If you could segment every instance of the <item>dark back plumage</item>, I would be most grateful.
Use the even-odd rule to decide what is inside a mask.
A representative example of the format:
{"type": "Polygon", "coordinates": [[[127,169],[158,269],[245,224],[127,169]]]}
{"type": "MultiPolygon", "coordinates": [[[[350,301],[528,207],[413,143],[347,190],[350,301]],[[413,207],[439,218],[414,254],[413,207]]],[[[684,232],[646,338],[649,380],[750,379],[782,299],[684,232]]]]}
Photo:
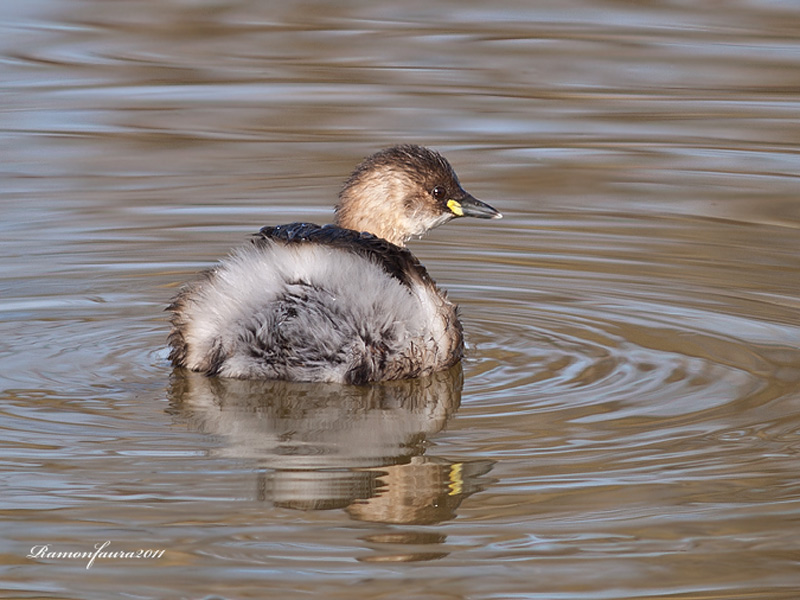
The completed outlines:
{"type": "Polygon", "coordinates": [[[321,226],[305,222],[297,222],[285,225],[263,227],[258,233],[254,234],[253,241],[256,245],[263,244],[267,240],[277,241],[287,244],[319,244],[341,249],[361,256],[379,265],[391,276],[410,288],[413,276],[426,284],[435,285],[425,268],[407,248],[397,246],[367,232],[359,232],[332,225],[321,226]]]}

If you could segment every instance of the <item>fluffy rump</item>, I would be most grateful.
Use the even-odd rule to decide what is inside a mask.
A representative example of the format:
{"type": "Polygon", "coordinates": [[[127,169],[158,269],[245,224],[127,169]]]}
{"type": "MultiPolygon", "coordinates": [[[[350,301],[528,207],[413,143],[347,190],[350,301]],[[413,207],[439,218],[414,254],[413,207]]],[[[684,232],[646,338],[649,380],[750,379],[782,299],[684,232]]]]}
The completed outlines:
{"type": "MultiPolygon", "coordinates": [[[[375,238],[378,247],[348,239],[347,229],[331,228],[322,234],[293,236],[273,229],[261,232],[252,245],[240,249],[198,281],[186,287],[172,303],[171,361],[177,366],[225,377],[361,383],[418,376],[449,367],[461,358],[463,343],[456,311],[409,252],[375,238]]],[[[311,226],[293,232],[313,233],[311,226]]]]}

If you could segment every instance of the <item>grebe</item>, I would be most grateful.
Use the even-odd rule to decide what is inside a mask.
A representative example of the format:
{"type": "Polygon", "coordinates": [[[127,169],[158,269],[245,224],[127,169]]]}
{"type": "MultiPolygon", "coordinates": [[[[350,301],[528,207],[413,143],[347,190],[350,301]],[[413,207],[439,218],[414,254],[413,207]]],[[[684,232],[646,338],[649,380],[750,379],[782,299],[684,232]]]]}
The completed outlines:
{"type": "Polygon", "coordinates": [[[298,223],[262,228],[245,247],[240,248],[197,281],[184,287],[171,303],[170,361],[177,367],[229,378],[333,382],[356,384],[417,377],[448,368],[463,358],[463,335],[456,308],[405,245],[408,240],[457,217],[501,218],[501,213],[465,192],[449,162],[440,153],[414,144],[387,148],[365,159],[349,177],[340,193],[333,226],[298,223]]]}

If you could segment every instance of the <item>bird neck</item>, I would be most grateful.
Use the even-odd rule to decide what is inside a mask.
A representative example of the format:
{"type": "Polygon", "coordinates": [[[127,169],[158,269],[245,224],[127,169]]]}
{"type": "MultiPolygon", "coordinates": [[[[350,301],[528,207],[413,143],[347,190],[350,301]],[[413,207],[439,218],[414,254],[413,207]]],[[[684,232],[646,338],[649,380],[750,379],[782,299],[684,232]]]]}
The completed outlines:
{"type": "Polygon", "coordinates": [[[368,232],[401,247],[409,240],[413,232],[407,218],[402,214],[403,201],[395,198],[397,187],[392,187],[391,183],[384,180],[382,184],[373,182],[368,186],[357,182],[346,187],[341,191],[336,211],[335,225],[345,228],[368,232]]]}

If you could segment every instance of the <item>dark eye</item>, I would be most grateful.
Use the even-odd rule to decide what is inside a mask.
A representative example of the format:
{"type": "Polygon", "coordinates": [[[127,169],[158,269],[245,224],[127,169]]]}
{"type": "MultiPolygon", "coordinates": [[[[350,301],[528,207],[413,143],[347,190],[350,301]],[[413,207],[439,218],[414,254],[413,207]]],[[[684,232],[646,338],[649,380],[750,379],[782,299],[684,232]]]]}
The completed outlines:
{"type": "Polygon", "coordinates": [[[442,186],[437,186],[433,188],[431,194],[435,200],[444,200],[447,195],[447,189],[442,186]]]}

